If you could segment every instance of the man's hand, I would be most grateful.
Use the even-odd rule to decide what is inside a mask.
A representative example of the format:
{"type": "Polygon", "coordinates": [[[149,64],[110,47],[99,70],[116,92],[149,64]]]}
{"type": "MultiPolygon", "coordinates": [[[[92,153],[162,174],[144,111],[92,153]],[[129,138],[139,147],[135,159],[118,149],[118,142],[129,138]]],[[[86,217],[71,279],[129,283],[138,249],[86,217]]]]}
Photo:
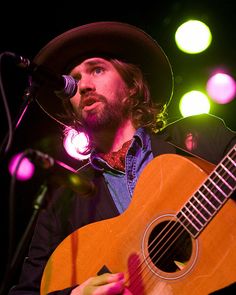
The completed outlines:
{"type": "Polygon", "coordinates": [[[127,295],[132,295],[132,293],[126,288],[125,287],[125,281],[124,274],[122,273],[111,274],[109,273],[105,273],[105,274],[98,276],[90,278],[83,283],[72,291],[70,295],[116,295],[120,294],[127,295]]]}

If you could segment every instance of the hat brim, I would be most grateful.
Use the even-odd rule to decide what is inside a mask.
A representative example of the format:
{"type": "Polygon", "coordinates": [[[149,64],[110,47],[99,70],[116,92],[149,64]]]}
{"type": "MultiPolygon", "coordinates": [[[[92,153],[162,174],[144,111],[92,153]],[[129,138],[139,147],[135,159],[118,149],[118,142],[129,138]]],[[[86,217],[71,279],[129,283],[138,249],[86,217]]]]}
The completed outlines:
{"type": "MultiPolygon", "coordinates": [[[[113,58],[117,58],[138,65],[141,69],[149,85],[152,99],[163,104],[168,105],[171,99],[173,91],[173,75],[171,65],[165,53],[155,40],[149,35],[142,30],[132,25],[118,22],[96,22],[77,27],[63,33],[52,40],[44,47],[37,54],[33,61],[35,64],[45,66],[58,74],[65,74],[69,66],[76,62],[80,58],[105,56],[113,58]]],[[[65,111],[61,100],[54,94],[53,90],[46,83],[39,88],[36,99],[40,106],[52,117],[61,123],[68,123],[63,121],[61,116],[65,111]]]]}

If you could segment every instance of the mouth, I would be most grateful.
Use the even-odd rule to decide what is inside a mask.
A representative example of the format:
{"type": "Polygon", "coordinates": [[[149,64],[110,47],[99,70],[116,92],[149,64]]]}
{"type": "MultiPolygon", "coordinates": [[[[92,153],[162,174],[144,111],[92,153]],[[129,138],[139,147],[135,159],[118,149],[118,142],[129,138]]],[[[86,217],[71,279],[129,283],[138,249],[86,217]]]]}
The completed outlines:
{"type": "Polygon", "coordinates": [[[95,102],[90,105],[85,106],[83,109],[83,111],[85,111],[86,112],[95,110],[101,103],[102,102],[98,101],[96,102],[95,102]]]}
{"type": "Polygon", "coordinates": [[[82,110],[86,112],[95,110],[101,102],[98,98],[91,96],[84,98],[84,100],[82,102],[82,110]]]}
{"type": "Polygon", "coordinates": [[[99,102],[99,100],[97,98],[93,97],[89,97],[85,98],[82,102],[82,108],[88,107],[94,104],[95,103],[99,102]]]}

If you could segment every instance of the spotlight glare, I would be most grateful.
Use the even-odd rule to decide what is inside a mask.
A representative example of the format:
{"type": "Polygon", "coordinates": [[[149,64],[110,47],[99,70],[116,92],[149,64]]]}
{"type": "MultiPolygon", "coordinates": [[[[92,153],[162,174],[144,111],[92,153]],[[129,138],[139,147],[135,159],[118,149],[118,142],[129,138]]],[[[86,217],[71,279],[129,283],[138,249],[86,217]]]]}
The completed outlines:
{"type": "Polygon", "coordinates": [[[208,94],[211,98],[211,99],[220,104],[224,104],[228,103],[232,100],[233,100],[236,94],[236,83],[234,79],[229,75],[224,73],[219,72],[212,76],[207,82],[207,90],[208,94]]]}
{"type": "Polygon", "coordinates": [[[212,39],[212,36],[210,30],[208,26],[202,22],[197,20],[190,20],[180,25],[175,34],[175,40],[177,45],[180,50],[186,53],[190,54],[194,54],[199,53],[207,49],[211,43],[212,39]]]}
{"type": "Polygon", "coordinates": [[[89,158],[90,154],[87,154],[86,151],[88,148],[89,144],[89,140],[87,135],[83,132],[77,132],[74,128],[73,130],[72,128],[68,130],[63,143],[65,149],[68,154],[72,157],[79,160],[83,160],[89,158]]]}
{"type": "Polygon", "coordinates": [[[179,107],[181,114],[185,117],[192,115],[195,115],[204,113],[208,113],[210,109],[210,104],[207,96],[203,93],[199,91],[193,90],[183,95],[183,96],[180,101],[179,107]]]}
{"type": "MultiPolygon", "coordinates": [[[[30,160],[25,157],[25,158],[22,159],[20,164],[16,173],[16,179],[20,181],[25,181],[31,179],[33,175],[35,170],[35,166],[34,165],[30,160]]],[[[18,153],[11,158],[8,167],[8,169],[11,175],[13,175],[14,174],[20,159],[21,159],[23,153],[18,153]]]]}

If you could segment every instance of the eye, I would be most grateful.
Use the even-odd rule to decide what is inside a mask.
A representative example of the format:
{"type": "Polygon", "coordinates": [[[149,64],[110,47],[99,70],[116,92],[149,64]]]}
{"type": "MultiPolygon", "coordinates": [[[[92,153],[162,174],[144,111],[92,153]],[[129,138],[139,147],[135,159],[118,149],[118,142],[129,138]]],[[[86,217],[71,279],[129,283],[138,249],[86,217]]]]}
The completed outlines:
{"type": "Polygon", "coordinates": [[[97,75],[98,75],[104,72],[104,68],[100,67],[95,67],[93,70],[94,74],[97,75]]]}

